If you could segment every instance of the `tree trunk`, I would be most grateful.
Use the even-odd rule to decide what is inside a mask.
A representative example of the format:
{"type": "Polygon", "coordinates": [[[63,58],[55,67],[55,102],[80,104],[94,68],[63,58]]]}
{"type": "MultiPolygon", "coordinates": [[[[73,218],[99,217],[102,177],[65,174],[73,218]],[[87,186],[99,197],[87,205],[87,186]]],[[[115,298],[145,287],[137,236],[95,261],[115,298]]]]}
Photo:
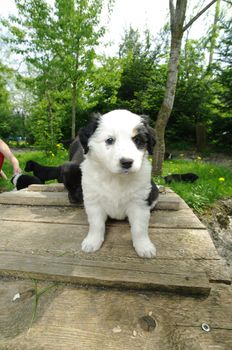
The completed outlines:
{"type": "Polygon", "coordinates": [[[50,138],[52,149],[54,146],[54,137],[53,118],[52,104],[49,93],[47,91],[47,95],[48,107],[49,124],[50,130],[50,138]]]}
{"type": "Polygon", "coordinates": [[[215,9],[214,22],[212,29],[212,31],[210,43],[209,57],[208,70],[210,69],[213,61],[213,57],[215,49],[216,44],[216,40],[218,36],[219,28],[218,24],[219,20],[220,12],[220,0],[217,0],[215,9]]]}
{"type": "Polygon", "coordinates": [[[171,47],[166,87],[164,99],[159,112],[158,115],[155,128],[156,132],[156,145],[154,150],[153,161],[153,168],[152,170],[154,175],[162,175],[162,166],[164,158],[165,148],[165,142],[164,138],[166,126],[170,116],[173,107],[175,95],[178,76],[178,71],[179,61],[183,31],[183,26],[186,12],[187,0],[177,0],[176,8],[175,10],[172,1],[170,1],[171,27],[171,47]]]}
{"type": "Polygon", "coordinates": [[[174,6],[173,0],[169,0],[170,17],[171,29],[171,48],[168,69],[167,81],[164,99],[159,112],[158,115],[155,128],[156,130],[156,138],[157,142],[154,150],[152,171],[154,175],[162,175],[162,166],[164,158],[165,146],[165,142],[164,138],[166,126],[168,122],[173,106],[175,97],[176,87],[178,76],[178,69],[181,46],[182,39],[184,31],[188,29],[210,6],[214,4],[218,0],[211,0],[209,4],[207,5],[195,16],[184,26],[185,14],[186,14],[187,0],[176,0],[176,6],[174,6]]]}
{"type": "Polygon", "coordinates": [[[72,118],[71,135],[71,136],[73,140],[76,136],[76,107],[77,91],[77,87],[76,82],[74,82],[72,88],[72,118]]]}
{"type": "Polygon", "coordinates": [[[197,150],[198,152],[202,152],[205,151],[207,145],[206,130],[205,125],[202,123],[197,123],[196,128],[196,140],[197,150]]]}

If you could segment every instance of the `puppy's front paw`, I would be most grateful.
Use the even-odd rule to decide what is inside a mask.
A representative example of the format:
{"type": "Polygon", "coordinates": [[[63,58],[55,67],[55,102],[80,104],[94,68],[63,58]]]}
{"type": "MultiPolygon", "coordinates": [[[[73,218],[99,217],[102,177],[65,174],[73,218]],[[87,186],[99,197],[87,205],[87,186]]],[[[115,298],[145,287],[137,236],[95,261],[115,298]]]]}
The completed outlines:
{"type": "Polygon", "coordinates": [[[152,242],[148,239],[149,240],[140,240],[136,242],[133,243],[133,245],[138,255],[143,258],[152,258],[156,256],[156,249],[152,242]]]}
{"type": "Polygon", "coordinates": [[[81,245],[82,251],[87,252],[94,252],[98,250],[101,246],[104,240],[104,239],[101,238],[96,236],[97,235],[87,235],[87,236],[83,241],[81,245]]]}

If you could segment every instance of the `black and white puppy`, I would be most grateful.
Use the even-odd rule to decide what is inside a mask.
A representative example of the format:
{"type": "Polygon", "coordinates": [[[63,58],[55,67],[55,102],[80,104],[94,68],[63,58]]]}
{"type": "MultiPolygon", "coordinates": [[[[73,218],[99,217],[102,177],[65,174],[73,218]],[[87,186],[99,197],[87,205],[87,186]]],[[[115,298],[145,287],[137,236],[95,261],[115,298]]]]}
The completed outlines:
{"type": "Polygon", "coordinates": [[[82,175],[82,185],[85,209],[88,216],[89,226],[89,230],[88,234],[82,243],[82,250],[86,252],[94,252],[100,248],[104,240],[105,228],[105,224],[107,217],[121,220],[127,217],[131,227],[132,241],[137,254],[141,257],[150,258],[156,256],[156,250],[148,235],[148,230],[150,215],[150,210],[154,208],[158,198],[158,190],[155,184],[151,184],[151,164],[147,156],[152,153],[155,142],[153,130],[148,124],[148,120],[146,116],[140,116],[132,113],[126,110],[115,110],[104,115],[100,116],[86,127],[80,129],[79,134],[80,141],[83,147],[85,155],[85,160],[81,163],[82,175]]]}
{"type": "Polygon", "coordinates": [[[45,166],[40,164],[35,161],[31,160],[27,161],[27,162],[24,170],[27,172],[33,172],[33,175],[37,177],[41,180],[42,183],[45,183],[45,181],[53,180],[57,180],[58,182],[62,182],[61,169],[61,167],[59,166],[45,166]]]}
{"type": "Polygon", "coordinates": [[[20,174],[22,173],[14,175],[11,179],[11,183],[15,186],[17,190],[20,190],[28,187],[29,185],[34,184],[41,184],[41,180],[37,177],[25,174],[20,174]]]}

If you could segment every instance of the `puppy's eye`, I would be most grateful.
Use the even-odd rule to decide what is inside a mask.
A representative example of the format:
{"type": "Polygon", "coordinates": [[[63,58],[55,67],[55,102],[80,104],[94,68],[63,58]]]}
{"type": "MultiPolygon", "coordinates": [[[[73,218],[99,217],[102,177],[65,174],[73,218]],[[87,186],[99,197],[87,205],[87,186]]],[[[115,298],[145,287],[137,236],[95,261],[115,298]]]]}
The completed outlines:
{"type": "Polygon", "coordinates": [[[139,134],[134,137],[132,139],[135,144],[138,148],[145,148],[146,144],[146,137],[143,135],[139,134]]]}
{"type": "Polygon", "coordinates": [[[115,139],[111,137],[109,138],[104,142],[108,145],[111,145],[115,143],[115,139]]]}

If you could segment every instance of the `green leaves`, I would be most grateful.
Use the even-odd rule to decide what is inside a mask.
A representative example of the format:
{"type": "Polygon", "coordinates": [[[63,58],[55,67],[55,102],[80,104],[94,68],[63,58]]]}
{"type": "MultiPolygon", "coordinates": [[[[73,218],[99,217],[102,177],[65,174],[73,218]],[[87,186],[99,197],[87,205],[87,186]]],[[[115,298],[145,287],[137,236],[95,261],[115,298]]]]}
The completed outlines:
{"type": "Polygon", "coordinates": [[[95,49],[99,42],[100,37],[104,34],[104,27],[100,26],[100,17],[104,0],[55,0],[53,7],[48,4],[46,0],[15,0],[19,15],[3,22],[8,29],[10,34],[5,39],[14,51],[21,54],[32,72],[33,82],[24,80],[24,82],[34,97],[32,101],[29,117],[32,124],[31,131],[35,137],[38,145],[48,150],[55,152],[55,146],[62,135],[61,129],[69,111],[69,120],[67,124],[70,129],[72,123],[72,136],[75,137],[75,126],[77,119],[77,110],[85,107],[85,93],[86,87],[85,83],[90,77],[93,67],[93,63],[96,56],[95,49]],[[62,91],[63,96],[69,96],[69,100],[62,99],[66,105],[65,112],[63,107],[60,103],[60,95],[56,93],[62,91]],[[70,114],[70,105],[72,110],[70,114]]]}

